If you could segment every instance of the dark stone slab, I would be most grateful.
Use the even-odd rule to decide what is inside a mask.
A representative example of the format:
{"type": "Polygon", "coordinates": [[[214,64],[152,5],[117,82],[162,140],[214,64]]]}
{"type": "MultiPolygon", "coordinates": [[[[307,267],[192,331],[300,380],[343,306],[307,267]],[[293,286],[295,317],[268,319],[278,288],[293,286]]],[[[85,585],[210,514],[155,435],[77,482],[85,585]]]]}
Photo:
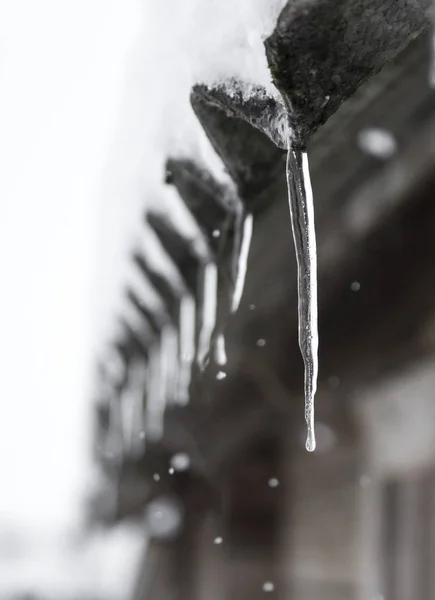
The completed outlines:
{"type": "Polygon", "coordinates": [[[151,283],[161,298],[173,323],[178,323],[179,296],[174,290],[167,278],[152,265],[145,255],[138,253],[134,253],[133,260],[137,265],[140,271],[151,283]]]}
{"type": "Polygon", "coordinates": [[[282,109],[274,99],[267,97],[263,90],[259,88],[256,95],[248,100],[244,100],[242,91],[229,90],[223,86],[211,89],[201,85],[194,87],[191,96],[191,103],[194,111],[201,123],[212,145],[222,160],[237,186],[240,198],[246,205],[248,211],[256,210],[256,196],[272,183],[277,170],[283,167],[283,151],[275,144],[283,145],[282,138],[274,123],[282,113],[282,109]],[[274,140],[269,139],[269,134],[274,140]]]}
{"type": "Polygon", "coordinates": [[[309,2],[305,0],[294,0],[288,2],[280,14],[275,30],[265,43],[267,57],[273,80],[285,100],[288,110],[296,144],[303,148],[311,134],[333,114],[344,100],[353,95],[360,85],[378,71],[413,39],[429,25],[427,12],[432,0],[320,0],[309,2]]]}
{"type": "Polygon", "coordinates": [[[206,170],[202,169],[192,161],[184,159],[168,159],[166,167],[166,182],[174,185],[182,199],[196,220],[207,241],[214,253],[219,252],[220,239],[214,235],[215,230],[221,231],[226,228],[233,215],[237,201],[233,191],[218,183],[206,170]]]}
{"type": "MultiPolygon", "coordinates": [[[[152,311],[136,294],[132,289],[128,288],[127,287],[126,294],[128,301],[132,303],[136,308],[142,316],[145,323],[155,335],[159,335],[161,328],[161,318],[152,311]]],[[[130,335],[133,333],[126,323],[125,327],[129,329],[130,335]]]]}
{"type": "Polygon", "coordinates": [[[198,285],[198,277],[199,259],[197,257],[190,241],[182,236],[174,227],[167,217],[159,213],[153,212],[147,213],[147,220],[150,226],[154,231],[161,242],[164,248],[177,267],[184,281],[191,292],[196,293],[198,285]]]}
{"type": "MultiPolygon", "coordinates": [[[[127,363],[131,358],[139,356],[147,361],[149,356],[149,349],[154,340],[157,332],[152,329],[151,325],[147,324],[150,331],[150,335],[149,340],[144,341],[128,324],[128,323],[121,318],[121,323],[125,332],[125,340],[127,356],[127,363]]],[[[144,321],[146,319],[145,314],[143,314],[144,321]]]]}

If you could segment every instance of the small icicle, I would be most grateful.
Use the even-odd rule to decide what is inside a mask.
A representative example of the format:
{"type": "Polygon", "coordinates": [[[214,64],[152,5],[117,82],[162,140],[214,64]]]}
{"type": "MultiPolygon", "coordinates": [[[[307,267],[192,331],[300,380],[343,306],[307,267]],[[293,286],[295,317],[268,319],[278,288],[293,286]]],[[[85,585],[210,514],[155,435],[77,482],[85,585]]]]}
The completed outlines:
{"type": "Polygon", "coordinates": [[[210,348],[211,339],[216,324],[217,308],[218,278],[218,271],[216,263],[208,263],[204,269],[204,291],[201,326],[198,345],[198,363],[202,369],[204,367],[207,354],[210,348]]]}
{"type": "Polygon", "coordinates": [[[113,389],[110,394],[109,415],[109,427],[107,433],[105,447],[105,454],[119,463],[121,462],[124,454],[124,441],[123,436],[121,404],[118,396],[113,389]]]}
{"type": "Polygon", "coordinates": [[[189,390],[191,378],[191,372],[195,349],[195,332],[196,304],[194,299],[191,295],[187,294],[182,297],[180,305],[180,322],[179,326],[180,332],[180,368],[179,387],[177,395],[177,400],[180,405],[187,405],[189,398],[189,390]]]}
{"type": "Polygon", "coordinates": [[[249,213],[244,217],[243,224],[243,229],[238,258],[237,263],[237,272],[232,302],[231,310],[233,313],[238,310],[243,293],[247,268],[249,253],[253,230],[253,215],[249,213]]]}
{"type": "Polygon", "coordinates": [[[314,208],[307,153],[292,147],[291,137],[289,135],[286,171],[290,212],[298,270],[298,307],[299,329],[299,344],[305,367],[304,385],[305,397],[305,418],[307,425],[307,432],[306,449],[313,452],[316,446],[314,426],[314,398],[317,386],[318,363],[317,276],[316,240],[314,222],[314,208]]]}
{"type": "Polygon", "coordinates": [[[227,359],[225,343],[225,338],[223,333],[220,333],[217,337],[215,341],[215,360],[217,365],[221,366],[225,366],[227,363],[227,359]]]}
{"type": "Polygon", "coordinates": [[[179,374],[178,345],[178,330],[168,323],[163,330],[162,339],[163,350],[165,354],[167,363],[166,368],[166,397],[169,402],[173,402],[177,397],[179,374]]]}
{"type": "Polygon", "coordinates": [[[146,415],[146,432],[150,440],[157,441],[161,438],[163,431],[163,418],[166,402],[165,390],[161,388],[164,384],[163,375],[164,367],[161,360],[162,355],[160,342],[152,348],[149,359],[148,372],[147,398],[146,415]]]}
{"type": "Polygon", "coordinates": [[[122,400],[121,404],[124,445],[126,454],[133,456],[138,456],[144,447],[140,437],[140,433],[145,428],[143,399],[145,391],[147,374],[146,366],[142,363],[132,363],[129,368],[129,380],[122,394],[122,400]]]}

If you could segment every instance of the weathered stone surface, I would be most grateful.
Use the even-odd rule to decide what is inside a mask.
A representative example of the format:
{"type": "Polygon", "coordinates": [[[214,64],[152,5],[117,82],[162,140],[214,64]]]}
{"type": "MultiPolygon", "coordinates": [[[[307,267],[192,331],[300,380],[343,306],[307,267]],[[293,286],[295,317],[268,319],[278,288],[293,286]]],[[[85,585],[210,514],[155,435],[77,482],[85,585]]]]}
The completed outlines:
{"type": "Polygon", "coordinates": [[[172,260],[173,260],[189,290],[196,294],[198,284],[198,275],[199,261],[193,249],[190,241],[182,236],[173,226],[169,220],[164,215],[153,212],[147,213],[147,220],[150,226],[154,231],[172,260]]]}
{"type": "Polygon", "coordinates": [[[215,237],[214,232],[225,230],[231,220],[236,204],[234,191],[226,188],[215,180],[208,172],[196,165],[193,161],[182,159],[168,159],[166,167],[166,182],[174,185],[182,199],[196,220],[213,251],[217,254],[220,244],[220,235],[215,237]]]}
{"type": "MultiPolygon", "coordinates": [[[[241,92],[230,92],[224,87],[209,89],[204,86],[197,86],[192,90],[191,100],[192,106],[214,148],[222,160],[237,186],[240,198],[247,206],[249,211],[255,209],[257,195],[273,182],[277,169],[282,169],[283,153],[265,132],[275,131],[273,124],[276,112],[283,112],[277,105],[275,100],[266,96],[263,91],[246,101],[241,92]]],[[[282,145],[281,137],[276,133],[275,138],[282,145]]]]}
{"type": "Polygon", "coordinates": [[[137,252],[133,257],[134,262],[136,263],[141,272],[151,283],[161,298],[166,308],[168,314],[172,321],[177,323],[178,321],[179,295],[175,292],[173,287],[164,275],[153,266],[146,256],[137,252]]]}
{"type": "MultiPolygon", "coordinates": [[[[136,308],[141,315],[143,319],[144,323],[154,334],[159,335],[161,328],[161,320],[136,294],[132,289],[128,288],[127,287],[126,294],[128,301],[132,303],[136,308]]],[[[134,334],[131,329],[130,332],[134,334]]],[[[126,325],[126,329],[129,327],[126,325]]]]}
{"type": "Polygon", "coordinates": [[[265,43],[267,58],[274,82],[285,100],[289,113],[295,141],[299,146],[304,146],[311,134],[333,114],[344,100],[352,95],[364,81],[377,72],[429,24],[427,12],[432,0],[318,0],[314,1],[294,0],[288,2],[281,13],[275,30],[265,43]]]}

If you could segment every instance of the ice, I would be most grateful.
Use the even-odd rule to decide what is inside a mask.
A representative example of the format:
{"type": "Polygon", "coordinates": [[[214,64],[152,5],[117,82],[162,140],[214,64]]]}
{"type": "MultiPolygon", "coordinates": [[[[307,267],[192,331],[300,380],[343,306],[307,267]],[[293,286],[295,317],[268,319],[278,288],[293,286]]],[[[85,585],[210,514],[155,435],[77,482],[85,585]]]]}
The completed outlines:
{"type": "Polygon", "coordinates": [[[307,153],[292,147],[290,134],[289,139],[286,170],[289,203],[298,272],[298,308],[299,330],[299,344],[305,367],[304,385],[305,405],[305,418],[307,426],[307,434],[306,447],[307,451],[314,451],[316,446],[314,426],[314,398],[317,386],[318,363],[317,280],[316,240],[314,222],[314,209],[307,153]]]}
{"type": "Polygon", "coordinates": [[[199,337],[198,350],[198,363],[202,369],[204,367],[207,354],[210,348],[211,339],[216,322],[217,306],[217,295],[218,273],[217,265],[214,263],[208,263],[204,269],[204,294],[202,312],[201,328],[199,337]]]}
{"type": "Polygon", "coordinates": [[[166,368],[166,384],[164,384],[167,402],[172,402],[176,401],[178,392],[179,368],[179,354],[178,350],[179,346],[178,339],[178,330],[171,324],[167,324],[164,328],[162,334],[162,352],[165,356],[166,368]]]}
{"type": "Polygon", "coordinates": [[[431,88],[435,89],[435,0],[432,0],[432,23],[431,46],[430,59],[429,72],[429,84],[431,88]]]}
{"type": "Polygon", "coordinates": [[[178,389],[177,394],[177,400],[179,404],[184,405],[188,403],[189,397],[189,390],[191,378],[191,372],[193,359],[195,352],[195,332],[196,326],[195,322],[196,312],[196,305],[195,300],[191,295],[187,294],[182,297],[180,304],[180,346],[179,369],[178,389]]]}
{"type": "Polygon", "coordinates": [[[163,416],[165,408],[166,400],[162,395],[161,384],[162,379],[161,374],[161,359],[160,344],[155,344],[151,349],[148,366],[147,396],[146,415],[146,433],[150,440],[156,441],[160,439],[163,431],[163,416]]]}
{"type": "Polygon", "coordinates": [[[231,308],[233,313],[238,310],[243,293],[247,268],[248,259],[252,236],[253,228],[253,215],[248,213],[243,219],[242,232],[240,247],[237,263],[237,272],[231,308]]]}
{"type": "Polygon", "coordinates": [[[220,333],[217,337],[215,343],[215,360],[218,366],[225,366],[227,362],[227,358],[225,342],[225,338],[223,333],[220,333]]]}
{"type": "Polygon", "coordinates": [[[145,437],[141,435],[145,426],[144,419],[144,402],[143,402],[146,385],[147,370],[144,362],[140,361],[132,363],[129,367],[129,372],[128,381],[122,393],[121,404],[123,436],[124,441],[125,453],[129,455],[135,456],[139,455],[143,447],[141,440],[145,437]]]}
{"type": "Polygon", "coordinates": [[[118,464],[123,460],[124,446],[122,427],[122,418],[119,394],[113,389],[109,397],[110,406],[109,407],[110,414],[109,421],[109,429],[107,434],[104,452],[107,458],[109,458],[118,464]]]}

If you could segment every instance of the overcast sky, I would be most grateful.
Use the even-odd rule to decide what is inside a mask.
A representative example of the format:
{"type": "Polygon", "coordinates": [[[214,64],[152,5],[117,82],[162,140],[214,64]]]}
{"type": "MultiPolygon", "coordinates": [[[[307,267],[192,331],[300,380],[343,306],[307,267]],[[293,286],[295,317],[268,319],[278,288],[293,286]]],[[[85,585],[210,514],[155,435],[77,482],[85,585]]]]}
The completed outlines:
{"type": "Polygon", "coordinates": [[[1,486],[0,509],[0,591],[5,580],[2,550],[15,536],[18,547],[27,536],[33,567],[61,533],[73,529],[82,517],[78,508],[89,472],[90,371],[95,350],[109,334],[113,316],[122,305],[120,299],[128,253],[140,236],[140,216],[146,203],[175,204],[174,192],[162,189],[163,159],[169,154],[188,153],[219,171],[218,163],[187,102],[191,85],[200,80],[213,81],[236,75],[248,81],[270,85],[261,39],[272,27],[284,0],[186,0],[0,0],[0,268],[1,278],[0,327],[0,464],[1,486]]]}

